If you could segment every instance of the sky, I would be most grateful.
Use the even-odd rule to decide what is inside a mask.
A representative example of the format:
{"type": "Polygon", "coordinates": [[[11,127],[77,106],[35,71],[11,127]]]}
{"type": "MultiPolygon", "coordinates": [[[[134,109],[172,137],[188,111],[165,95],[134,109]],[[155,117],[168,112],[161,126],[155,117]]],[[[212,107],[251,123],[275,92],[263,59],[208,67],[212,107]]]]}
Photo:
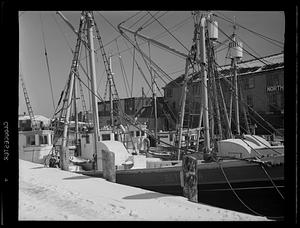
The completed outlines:
{"type": "MultiPolygon", "coordinates": [[[[20,72],[23,76],[34,114],[53,118],[54,108],[58,103],[61,94],[66,84],[70,71],[73,55],[70,48],[74,50],[76,42],[76,36],[64,21],[53,11],[19,11],[19,56],[20,72]],[[50,75],[48,73],[45,52],[46,45],[50,75]],[[49,79],[50,77],[53,91],[54,107],[49,79]]],[[[95,11],[94,14],[107,55],[111,54],[112,69],[117,90],[120,98],[141,96],[143,87],[147,96],[151,96],[149,87],[143,76],[132,62],[134,57],[142,69],[145,77],[150,83],[150,72],[146,67],[143,59],[136,50],[133,54],[132,45],[121,36],[116,30],[118,24],[124,21],[123,26],[135,30],[142,26],[141,33],[183,53],[187,54],[192,44],[194,25],[193,17],[190,11],[148,11],[123,11],[95,11]],[[150,14],[156,17],[158,21],[154,20],[150,14]]],[[[244,51],[243,60],[254,59],[246,51],[257,57],[261,57],[279,53],[284,50],[285,17],[283,11],[211,11],[219,16],[212,18],[218,22],[219,32],[219,43],[224,41],[233,33],[233,24],[228,22],[235,20],[238,26],[236,32],[238,39],[243,42],[244,51]]],[[[150,49],[150,57],[156,63],[173,79],[184,73],[185,59],[150,44],[150,48],[143,40],[137,39],[141,49],[148,54],[150,49]]],[[[94,38],[94,45],[97,50],[96,59],[96,77],[98,94],[104,99],[106,80],[106,75],[98,41],[94,38]]],[[[75,29],[78,29],[81,11],[62,11],[63,15],[68,19],[75,29]]],[[[229,64],[230,60],[226,56],[228,49],[223,45],[216,52],[219,65],[229,64]]],[[[21,84],[19,88],[19,114],[28,113],[21,84]]],[[[162,87],[170,81],[169,77],[162,80],[158,77],[157,82],[159,87],[157,95],[162,97],[163,93],[162,87]]],[[[88,91],[82,84],[87,109],[90,109],[90,101],[88,91]]],[[[86,67],[85,49],[83,48],[80,57],[81,64],[86,67]]],[[[79,73],[83,82],[87,83],[87,77],[80,68],[79,73]]],[[[78,110],[82,110],[81,100],[78,100],[78,110]]],[[[133,36],[129,34],[130,39],[134,41],[133,36]]],[[[79,88],[78,89],[78,97],[80,97],[79,88]]]]}

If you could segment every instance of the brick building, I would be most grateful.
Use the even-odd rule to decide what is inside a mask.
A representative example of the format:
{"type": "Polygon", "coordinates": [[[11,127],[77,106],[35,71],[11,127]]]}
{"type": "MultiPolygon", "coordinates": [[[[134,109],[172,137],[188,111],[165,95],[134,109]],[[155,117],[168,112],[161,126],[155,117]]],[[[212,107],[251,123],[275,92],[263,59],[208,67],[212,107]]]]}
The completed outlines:
{"type": "MultiPolygon", "coordinates": [[[[239,63],[237,72],[238,76],[238,84],[242,97],[241,103],[245,103],[251,108],[247,108],[248,114],[250,114],[248,121],[252,124],[257,124],[256,134],[267,134],[271,129],[263,123],[261,117],[270,123],[274,128],[283,130],[284,126],[283,117],[284,119],[284,59],[283,53],[273,55],[264,57],[259,59],[247,61],[243,61],[239,63]],[[260,115],[260,117],[256,114],[252,112],[252,109],[260,115]]],[[[199,116],[201,104],[201,82],[198,74],[189,75],[188,91],[185,110],[186,114],[189,118],[185,118],[184,126],[197,127],[199,123],[199,116]]],[[[184,75],[181,75],[164,87],[164,99],[175,114],[179,117],[182,90],[184,75]]],[[[229,103],[231,90],[229,84],[225,82],[225,78],[221,78],[220,81],[224,96],[227,109],[229,111],[229,103]]],[[[227,78],[230,81],[232,77],[230,64],[225,66],[221,67],[220,74],[227,78]]],[[[242,106],[240,109],[240,116],[243,122],[242,106]]]]}
{"type": "MultiPolygon", "coordinates": [[[[128,115],[131,117],[135,117],[135,116],[140,109],[144,106],[148,106],[151,102],[151,98],[147,97],[134,97],[132,98],[128,98],[120,99],[120,107],[118,111],[119,114],[121,114],[121,110],[122,110],[128,115]]],[[[99,122],[100,128],[105,126],[110,125],[110,104],[109,100],[104,102],[98,102],[99,120],[99,122]]]]}

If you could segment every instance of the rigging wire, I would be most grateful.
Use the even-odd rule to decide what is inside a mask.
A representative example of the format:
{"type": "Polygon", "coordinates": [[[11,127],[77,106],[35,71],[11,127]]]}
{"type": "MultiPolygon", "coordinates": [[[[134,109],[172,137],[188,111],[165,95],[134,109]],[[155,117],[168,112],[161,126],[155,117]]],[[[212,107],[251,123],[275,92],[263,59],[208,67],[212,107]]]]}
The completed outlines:
{"type": "MultiPolygon", "coordinates": [[[[260,58],[262,58],[262,56],[247,44],[248,43],[244,41],[240,36],[235,36],[239,38],[238,39],[242,41],[243,43],[244,44],[254,53],[260,58]]],[[[271,62],[267,63],[265,64],[271,64],[269,63],[271,62]]]]}
{"type": "MultiPolygon", "coordinates": [[[[270,127],[276,132],[280,134],[278,135],[283,135],[279,133],[278,130],[277,130],[269,123],[265,120],[250,106],[245,102],[241,102],[245,105],[250,109],[263,120],[270,126],[268,127],[270,127]]],[[[227,76],[225,76],[219,72],[219,75],[224,79],[227,84],[229,84],[231,89],[234,89],[234,87],[230,81],[225,77],[227,76]]],[[[215,64],[222,70],[223,70],[221,66],[215,61],[215,64]]],[[[258,97],[258,99],[262,99],[260,98],[258,97]]],[[[275,108],[277,107],[275,106],[274,106],[275,108]]]]}
{"type": "MultiPolygon", "coordinates": [[[[131,28],[135,25],[140,21],[144,19],[148,14],[147,12],[143,12],[146,14],[143,15],[138,19],[131,25],[130,24],[130,28],[131,28]]],[[[142,11],[141,10],[141,12],[142,12],[142,11]]]]}
{"type": "Polygon", "coordinates": [[[133,61],[132,70],[131,85],[131,89],[130,96],[132,99],[133,85],[134,73],[135,59],[135,49],[133,49],[133,61]]]}
{"type": "MultiPolygon", "coordinates": [[[[172,32],[173,32],[177,30],[187,23],[192,17],[193,16],[190,16],[186,18],[177,24],[173,26],[170,28],[169,29],[170,31],[173,30],[172,32]]],[[[167,32],[165,31],[162,32],[153,37],[153,39],[159,39],[166,36],[167,34],[167,32]]],[[[120,53],[122,53],[134,48],[135,47],[130,47],[132,48],[128,48],[124,50],[120,51],[120,53]]],[[[145,44],[148,42],[146,41],[139,43],[141,45],[145,44]]],[[[118,54],[112,54],[112,56],[116,55],[118,54]]],[[[128,27],[130,28],[133,26],[128,27]]],[[[182,58],[181,56],[178,57],[182,58]]],[[[116,30],[114,27],[113,28],[116,30]]],[[[109,42],[110,43],[113,41],[109,42]]],[[[111,26],[113,26],[112,24],[111,26]]]]}
{"type": "Polygon", "coordinates": [[[176,41],[180,43],[178,44],[182,44],[180,45],[185,48],[187,51],[188,53],[189,51],[189,49],[184,46],[182,42],[173,35],[161,22],[156,18],[148,11],[149,14],[163,27],[176,41]]]}
{"type": "MultiPolygon", "coordinates": [[[[142,29],[144,29],[149,26],[154,22],[156,22],[154,20],[152,21],[146,25],[142,27],[144,28],[142,29]]],[[[162,17],[170,11],[167,11],[163,13],[159,16],[156,18],[158,19],[162,17]]]]}
{"type": "Polygon", "coordinates": [[[219,161],[215,162],[218,164],[221,171],[223,175],[224,176],[227,183],[234,194],[239,201],[250,211],[254,214],[258,216],[263,216],[261,217],[265,216],[261,214],[251,208],[247,205],[245,203],[238,195],[234,188],[232,186],[229,180],[228,179],[226,174],[220,162],[219,161]]]}
{"type": "MultiPolygon", "coordinates": [[[[152,87],[149,83],[141,69],[138,64],[136,60],[134,59],[135,62],[138,68],[138,69],[143,77],[149,88],[152,92],[153,93],[152,87]]],[[[138,48],[130,41],[130,40],[126,35],[125,37],[124,35],[125,41],[128,40],[128,42],[132,44],[134,46],[134,50],[138,48]]],[[[174,117],[175,116],[172,110],[171,113],[174,117]]],[[[128,47],[127,43],[125,42],[124,42],[127,47],[128,47]]],[[[169,106],[168,105],[168,103],[167,106],[168,106],[169,110],[171,110],[169,106]]],[[[160,90],[159,91],[162,96],[163,96],[160,90]]],[[[157,72],[155,73],[159,76],[157,73],[157,72]]],[[[130,53],[132,56],[131,52],[130,53]]],[[[154,68],[153,70],[155,71],[154,68]]],[[[176,81],[175,83],[177,84],[176,81]]],[[[158,87],[157,84],[156,86],[158,87]]]]}
{"type": "MultiPolygon", "coordinates": [[[[152,18],[149,12],[146,13],[150,15],[150,18],[145,21],[137,30],[138,31],[140,31],[145,28],[143,26],[149,22],[152,18]]],[[[161,11],[157,11],[155,14],[155,15],[159,13],[161,11]]],[[[150,25],[153,21],[150,23],[149,23],[150,25]]]]}
{"type": "MultiPolygon", "coordinates": [[[[278,41],[272,38],[266,36],[254,31],[247,28],[246,27],[239,24],[235,22],[233,22],[229,19],[226,19],[220,16],[215,13],[213,13],[213,15],[226,21],[232,24],[235,24],[240,27],[254,34],[271,43],[281,48],[283,48],[283,47],[276,44],[270,41],[272,41],[276,42],[282,45],[284,45],[284,43],[280,41],[278,41]]],[[[225,17],[227,17],[223,14],[221,14],[219,11],[219,14],[223,15],[225,17]]]]}
{"type": "Polygon", "coordinates": [[[44,47],[44,53],[45,55],[47,68],[49,81],[50,85],[51,94],[52,98],[53,109],[55,110],[55,106],[53,90],[52,82],[51,77],[49,64],[48,59],[46,44],[45,40],[45,36],[43,28],[43,25],[42,16],[40,12],[40,17],[41,25],[42,35],[44,47]]]}
{"type": "MultiPolygon", "coordinates": [[[[129,97],[129,93],[128,92],[129,88],[129,84],[128,82],[126,73],[123,62],[121,55],[119,54],[119,61],[122,74],[125,88],[127,97],[129,97]]],[[[118,43],[117,40],[115,40],[118,53],[119,53],[119,49],[118,43]]]]}
{"type": "Polygon", "coordinates": [[[128,18],[121,23],[126,23],[127,22],[132,18],[136,16],[143,11],[138,11],[138,12],[128,18]]]}
{"type": "MultiPolygon", "coordinates": [[[[106,47],[107,46],[116,40],[121,37],[120,33],[119,35],[107,43],[102,46],[106,47]]],[[[99,11],[98,14],[104,18],[107,23],[113,27],[114,27],[99,11]]],[[[140,10],[139,12],[138,12],[134,15],[124,21],[124,23],[141,12],[140,10]]],[[[116,31],[119,33],[117,30],[116,31]]]]}
{"type": "Polygon", "coordinates": [[[229,38],[230,38],[230,37],[229,36],[229,38]]]}
{"type": "MultiPolygon", "coordinates": [[[[263,63],[264,65],[269,66],[269,65],[264,62],[259,58],[252,54],[247,50],[243,47],[241,47],[242,49],[243,50],[248,54],[253,57],[257,60],[263,63]]],[[[230,41],[235,42],[232,37],[233,36],[229,36],[220,28],[217,29],[226,36],[230,41]]],[[[210,22],[212,21],[210,20],[209,20],[210,22]]]]}

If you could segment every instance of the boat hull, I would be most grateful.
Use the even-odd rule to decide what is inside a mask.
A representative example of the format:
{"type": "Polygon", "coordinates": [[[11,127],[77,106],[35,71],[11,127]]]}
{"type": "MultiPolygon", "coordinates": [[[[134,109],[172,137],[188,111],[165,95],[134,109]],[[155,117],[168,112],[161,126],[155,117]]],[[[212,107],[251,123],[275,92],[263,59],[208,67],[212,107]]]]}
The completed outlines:
{"type": "MultiPolygon", "coordinates": [[[[217,163],[216,162],[208,163],[198,163],[197,167],[198,187],[198,202],[241,212],[272,217],[279,217],[284,215],[284,201],[280,195],[281,193],[284,197],[284,167],[283,163],[270,166],[261,166],[261,164],[238,160],[231,160],[217,163]],[[273,184],[275,184],[280,193],[276,189],[273,184]]],[[[168,194],[179,195],[183,194],[182,185],[183,187],[182,168],[180,164],[176,166],[157,168],[125,170],[117,170],[116,175],[116,182],[122,184],[159,192],[168,194]]],[[[80,173],[91,176],[102,177],[102,171],[89,171],[80,173]]]]}

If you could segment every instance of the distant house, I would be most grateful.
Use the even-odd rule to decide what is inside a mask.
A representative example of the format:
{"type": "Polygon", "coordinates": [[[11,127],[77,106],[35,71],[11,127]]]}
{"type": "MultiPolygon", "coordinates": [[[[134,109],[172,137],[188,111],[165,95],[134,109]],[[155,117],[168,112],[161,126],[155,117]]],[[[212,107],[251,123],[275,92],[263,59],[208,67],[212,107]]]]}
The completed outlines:
{"type": "MultiPolygon", "coordinates": [[[[18,130],[21,131],[28,131],[32,130],[31,125],[31,120],[29,115],[19,115],[18,120],[18,130]]],[[[38,125],[39,126],[43,128],[48,128],[50,124],[50,118],[45,117],[41,115],[34,115],[35,119],[38,125]]]]}

